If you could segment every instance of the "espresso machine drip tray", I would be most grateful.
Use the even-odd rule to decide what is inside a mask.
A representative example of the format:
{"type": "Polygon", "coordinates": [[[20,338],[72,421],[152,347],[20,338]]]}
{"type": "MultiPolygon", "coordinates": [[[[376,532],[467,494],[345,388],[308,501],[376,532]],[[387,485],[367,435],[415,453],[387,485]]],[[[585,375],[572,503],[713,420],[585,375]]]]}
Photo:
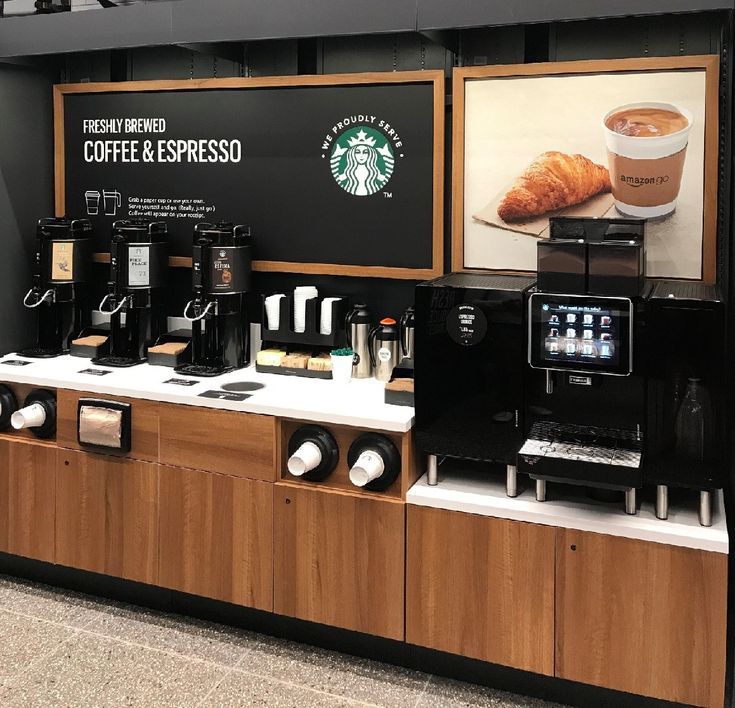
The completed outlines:
{"type": "Polygon", "coordinates": [[[606,488],[627,490],[642,486],[643,443],[634,431],[542,421],[534,423],[518,455],[518,471],[525,473],[538,480],[543,479],[606,488]]]}
{"type": "Polygon", "coordinates": [[[642,452],[642,444],[631,431],[545,422],[536,422],[532,427],[528,437],[519,453],[522,456],[554,458],[570,461],[638,468],[641,466],[642,452]]]}

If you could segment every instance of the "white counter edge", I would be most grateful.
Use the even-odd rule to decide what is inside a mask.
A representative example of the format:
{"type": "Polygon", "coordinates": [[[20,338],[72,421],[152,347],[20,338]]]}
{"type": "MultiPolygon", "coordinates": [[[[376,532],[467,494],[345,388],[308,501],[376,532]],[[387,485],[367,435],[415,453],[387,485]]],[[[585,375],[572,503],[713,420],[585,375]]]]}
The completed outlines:
{"type": "MultiPolygon", "coordinates": [[[[163,388],[162,382],[169,378],[188,378],[177,375],[171,368],[144,364],[124,369],[112,369],[110,374],[100,377],[78,374],[79,370],[86,368],[105,369],[110,368],[91,364],[88,359],[65,356],[54,359],[32,360],[33,365],[18,367],[0,364],[0,383],[23,384],[40,387],[88,392],[102,397],[113,396],[257,414],[315,422],[402,433],[412,430],[414,419],[413,408],[387,405],[379,402],[378,394],[382,396],[382,384],[374,380],[355,381],[340,389],[334,382],[258,373],[252,368],[241,369],[218,377],[197,379],[197,385],[185,388],[174,386],[163,388]],[[221,384],[239,380],[265,381],[267,387],[243,402],[199,397],[200,392],[218,388],[221,384]],[[319,403],[330,402],[332,407],[320,407],[319,403]]],[[[7,354],[2,359],[26,359],[15,354],[7,354]]]]}
{"type": "Polygon", "coordinates": [[[532,492],[528,489],[515,498],[508,498],[504,492],[504,485],[497,480],[479,481],[475,478],[459,475],[440,482],[437,486],[429,486],[425,475],[407,492],[407,504],[448,510],[622,537],[725,554],[729,552],[729,540],[726,526],[722,491],[717,492],[714,501],[714,522],[712,527],[699,526],[696,512],[692,509],[672,508],[668,520],[656,519],[652,505],[643,503],[635,516],[625,514],[622,508],[578,499],[562,499],[537,502],[532,492]]]}

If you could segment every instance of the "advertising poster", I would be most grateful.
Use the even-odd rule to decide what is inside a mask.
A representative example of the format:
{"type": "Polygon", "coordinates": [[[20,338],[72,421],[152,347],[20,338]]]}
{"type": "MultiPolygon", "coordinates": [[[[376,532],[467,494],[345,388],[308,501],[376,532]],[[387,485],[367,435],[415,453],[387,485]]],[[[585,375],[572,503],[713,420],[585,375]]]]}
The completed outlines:
{"type": "Polygon", "coordinates": [[[647,276],[698,280],[703,278],[708,222],[706,211],[706,134],[714,117],[707,114],[707,71],[702,69],[472,78],[464,81],[463,262],[464,268],[536,271],[537,241],[548,237],[550,216],[619,217],[646,219],[647,276]]]}

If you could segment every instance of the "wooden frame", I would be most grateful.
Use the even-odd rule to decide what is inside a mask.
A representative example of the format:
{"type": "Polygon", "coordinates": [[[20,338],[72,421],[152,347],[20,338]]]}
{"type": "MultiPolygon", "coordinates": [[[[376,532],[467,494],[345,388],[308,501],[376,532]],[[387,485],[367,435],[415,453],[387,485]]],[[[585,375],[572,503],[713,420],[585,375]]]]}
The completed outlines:
{"type": "Polygon", "coordinates": [[[453,74],[453,105],[454,109],[452,145],[453,156],[452,175],[452,271],[477,272],[483,269],[464,267],[464,248],[465,82],[469,79],[497,77],[502,78],[561,75],[657,71],[693,69],[705,69],[705,108],[708,119],[705,129],[704,150],[704,202],[701,279],[708,283],[716,282],[717,258],[718,158],[719,57],[715,55],[685,56],[557,62],[531,64],[456,68],[453,74]]]}
{"type": "MultiPolygon", "coordinates": [[[[71,94],[90,93],[109,93],[190,90],[243,89],[273,87],[339,86],[374,84],[433,83],[433,211],[432,264],[431,268],[415,268],[290,262],[253,260],[253,271],[278,272],[419,280],[433,278],[443,274],[444,186],[445,79],[443,70],[388,72],[376,72],[352,74],[208,79],[81,83],[55,85],[53,91],[55,147],[55,211],[57,216],[63,216],[65,211],[64,97],[71,94]]],[[[171,267],[192,267],[192,258],[172,257],[169,262],[171,267]]],[[[93,260],[103,263],[109,262],[109,253],[96,253],[93,260]]]]}

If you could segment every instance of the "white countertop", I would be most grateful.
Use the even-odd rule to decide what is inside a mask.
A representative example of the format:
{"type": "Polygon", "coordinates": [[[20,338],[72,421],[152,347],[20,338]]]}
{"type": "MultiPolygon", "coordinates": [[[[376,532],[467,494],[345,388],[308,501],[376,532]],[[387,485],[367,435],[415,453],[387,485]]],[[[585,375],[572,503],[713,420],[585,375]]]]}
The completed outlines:
{"type": "Polygon", "coordinates": [[[78,390],[104,395],[113,395],[276,416],[395,432],[406,432],[414,425],[414,408],[384,404],[384,384],[374,379],[353,380],[346,384],[338,384],[330,380],[311,379],[292,376],[257,373],[253,367],[237,370],[218,377],[204,378],[180,376],[171,368],[144,364],[127,368],[104,367],[91,364],[90,359],[68,356],[46,359],[30,359],[13,354],[0,357],[0,382],[29,384],[34,386],[78,390]],[[202,392],[219,389],[223,384],[239,381],[259,382],[265,384],[264,388],[252,393],[251,397],[241,402],[199,397],[202,392]],[[190,379],[198,383],[188,387],[163,383],[170,378],[190,379]],[[78,373],[89,368],[107,370],[112,373],[101,376],[78,373]],[[7,359],[31,361],[27,366],[14,366],[1,363],[7,359]]]}
{"type": "Polygon", "coordinates": [[[656,519],[652,502],[639,503],[638,513],[634,516],[624,513],[623,504],[606,503],[595,501],[586,496],[584,487],[575,488],[573,497],[566,485],[548,483],[548,501],[536,502],[534,485],[523,474],[518,477],[519,495],[514,498],[507,497],[505,491],[505,475],[453,469],[444,475],[440,466],[438,486],[428,486],[426,474],[407,492],[407,503],[418,505],[605,534],[727,554],[729,547],[722,492],[716,492],[713,502],[713,526],[704,528],[699,524],[696,502],[685,505],[670,503],[668,520],[656,519]]]}

